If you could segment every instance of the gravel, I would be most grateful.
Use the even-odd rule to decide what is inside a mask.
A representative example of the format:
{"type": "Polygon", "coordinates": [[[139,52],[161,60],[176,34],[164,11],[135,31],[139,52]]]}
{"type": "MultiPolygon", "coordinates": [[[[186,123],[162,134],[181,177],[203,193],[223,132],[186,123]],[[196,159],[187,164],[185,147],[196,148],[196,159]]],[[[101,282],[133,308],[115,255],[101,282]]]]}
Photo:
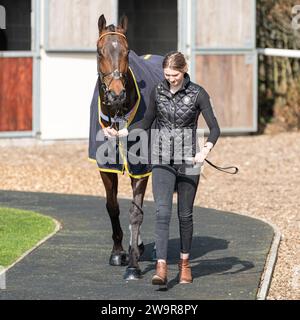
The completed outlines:
{"type": "MultiPolygon", "coordinates": [[[[209,166],[205,165],[196,197],[195,204],[206,207],[243,214],[256,218],[260,218],[277,226],[282,235],[277,261],[267,299],[279,299],[296,300],[300,299],[300,221],[299,209],[300,205],[300,133],[293,132],[270,135],[254,135],[221,137],[208,159],[221,166],[234,165],[240,168],[239,174],[233,176],[219,172],[209,166]]],[[[48,192],[105,196],[104,187],[95,164],[88,161],[87,156],[87,141],[66,141],[46,142],[24,139],[15,140],[0,140],[0,189],[5,190],[48,192]]],[[[119,185],[119,197],[128,199],[128,194],[131,190],[129,176],[120,174],[119,185]]],[[[145,198],[153,201],[150,177],[145,198]]]]}

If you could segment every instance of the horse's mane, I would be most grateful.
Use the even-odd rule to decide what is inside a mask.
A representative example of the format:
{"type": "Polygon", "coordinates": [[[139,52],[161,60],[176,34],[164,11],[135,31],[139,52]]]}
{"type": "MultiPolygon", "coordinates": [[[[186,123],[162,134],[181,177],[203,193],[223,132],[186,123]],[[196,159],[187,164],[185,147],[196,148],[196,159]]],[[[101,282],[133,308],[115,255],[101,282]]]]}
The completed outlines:
{"type": "Polygon", "coordinates": [[[107,27],[108,31],[112,32],[116,32],[117,31],[115,26],[112,24],[107,27]]]}
{"type": "Polygon", "coordinates": [[[125,31],[121,28],[112,24],[106,27],[107,31],[112,32],[123,32],[125,31]]]}

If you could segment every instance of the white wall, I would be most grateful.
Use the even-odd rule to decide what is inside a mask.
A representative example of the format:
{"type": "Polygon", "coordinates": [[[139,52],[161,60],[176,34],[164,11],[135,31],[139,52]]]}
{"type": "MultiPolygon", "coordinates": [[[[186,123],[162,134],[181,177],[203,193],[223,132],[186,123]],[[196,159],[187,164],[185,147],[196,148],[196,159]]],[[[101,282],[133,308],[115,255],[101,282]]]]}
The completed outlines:
{"type": "Polygon", "coordinates": [[[40,116],[41,122],[40,126],[42,139],[64,139],[87,138],[89,131],[89,110],[95,84],[97,79],[96,62],[96,58],[94,54],[50,54],[42,54],[41,73],[41,114],[40,116]]]}
{"type": "MultiPolygon", "coordinates": [[[[41,44],[40,83],[40,125],[41,139],[83,139],[88,138],[89,132],[89,125],[90,105],[97,77],[96,53],[80,53],[73,52],[67,53],[53,53],[45,51],[45,40],[44,38],[46,25],[45,14],[45,1],[41,0],[41,25],[40,40],[41,44]]],[[[104,6],[99,15],[104,12],[107,19],[107,24],[116,23],[117,19],[117,12],[118,0],[112,0],[104,6]]],[[[96,39],[95,40],[95,52],[96,52],[96,39]]]]}

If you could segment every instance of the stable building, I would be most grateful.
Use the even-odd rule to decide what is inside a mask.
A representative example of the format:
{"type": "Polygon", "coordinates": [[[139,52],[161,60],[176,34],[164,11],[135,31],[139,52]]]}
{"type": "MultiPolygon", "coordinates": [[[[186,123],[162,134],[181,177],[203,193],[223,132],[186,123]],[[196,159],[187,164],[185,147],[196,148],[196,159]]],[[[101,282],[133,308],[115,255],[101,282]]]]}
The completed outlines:
{"type": "MultiPolygon", "coordinates": [[[[1,17],[5,18],[5,24],[0,24],[0,137],[36,137],[44,140],[63,139],[87,139],[89,134],[89,107],[97,78],[96,43],[98,36],[97,22],[100,15],[104,14],[108,23],[116,24],[122,14],[126,14],[129,18],[128,39],[130,48],[140,55],[147,54],[164,54],[172,50],[179,50],[185,54],[189,62],[191,79],[206,88],[212,99],[222,133],[256,132],[257,128],[257,61],[256,38],[256,0],[109,0],[0,0],[1,17]]],[[[199,123],[200,127],[206,128],[203,119],[199,123]]]]}

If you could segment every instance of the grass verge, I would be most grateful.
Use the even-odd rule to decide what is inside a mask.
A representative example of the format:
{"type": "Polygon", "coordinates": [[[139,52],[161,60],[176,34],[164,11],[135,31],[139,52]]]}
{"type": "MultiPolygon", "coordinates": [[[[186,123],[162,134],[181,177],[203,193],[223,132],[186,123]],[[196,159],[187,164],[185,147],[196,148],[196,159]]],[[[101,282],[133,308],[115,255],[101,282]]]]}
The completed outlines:
{"type": "Polygon", "coordinates": [[[32,211],[23,210],[7,208],[0,208],[0,266],[7,267],[9,266],[27,251],[36,245],[40,241],[55,230],[55,223],[51,218],[32,211]]]}

